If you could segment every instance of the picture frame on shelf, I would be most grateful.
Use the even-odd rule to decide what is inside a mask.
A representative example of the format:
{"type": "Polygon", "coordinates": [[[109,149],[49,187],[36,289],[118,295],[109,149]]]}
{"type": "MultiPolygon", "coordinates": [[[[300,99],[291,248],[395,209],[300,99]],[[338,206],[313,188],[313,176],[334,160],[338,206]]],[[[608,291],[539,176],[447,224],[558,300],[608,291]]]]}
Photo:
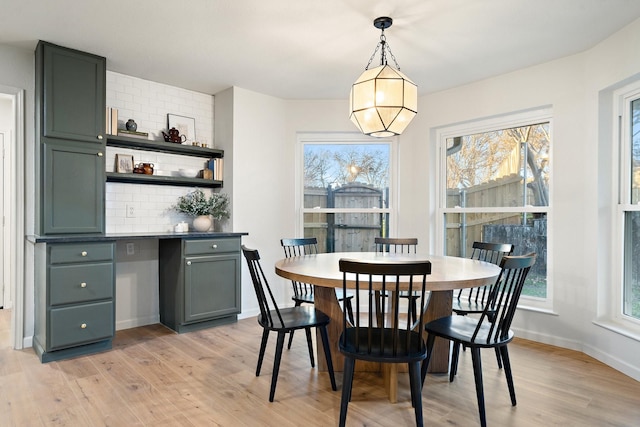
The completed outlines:
{"type": "Polygon", "coordinates": [[[168,129],[175,128],[179,131],[180,135],[184,135],[186,138],[185,142],[190,143],[196,141],[195,126],[195,119],[193,118],[178,115],[169,113],[167,116],[168,129]]]}
{"type": "Polygon", "coordinates": [[[116,154],[116,172],[121,173],[132,173],[134,165],[133,155],[116,154]]]}

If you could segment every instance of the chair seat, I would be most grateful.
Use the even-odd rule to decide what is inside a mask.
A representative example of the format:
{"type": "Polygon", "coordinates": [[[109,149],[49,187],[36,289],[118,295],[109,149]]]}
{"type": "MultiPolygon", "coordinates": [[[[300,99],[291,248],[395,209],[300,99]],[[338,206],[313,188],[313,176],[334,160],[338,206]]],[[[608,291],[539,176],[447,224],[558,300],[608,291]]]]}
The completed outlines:
{"type": "MultiPolygon", "coordinates": [[[[292,300],[296,302],[303,303],[314,304],[315,301],[313,293],[307,293],[305,294],[301,294],[292,296],[292,300]]],[[[335,291],[337,300],[342,301],[346,299],[352,299],[354,296],[354,294],[348,291],[346,297],[342,289],[336,288],[335,291]]]]}
{"type": "Polygon", "coordinates": [[[314,304],[315,300],[314,299],[314,294],[310,294],[296,295],[292,296],[292,300],[296,302],[297,303],[301,303],[314,304]]]}
{"type": "Polygon", "coordinates": [[[274,325],[270,327],[269,322],[266,322],[262,315],[258,315],[258,323],[269,330],[293,330],[326,325],[330,322],[330,318],[326,314],[321,311],[316,309],[312,306],[300,306],[296,307],[286,308],[279,310],[282,318],[282,325],[276,311],[270,311],[270,315],[273,321],[274,325]]]}
{"type": "Polygon", "coordinates": [[[482,301],[474,302],[476,301],[469,301],[454,299],[452,306],[453,312],[464,315],[471,313],[482,313],[484,309],[484,302],[482,301]]]}
{"type": "Polygon", "coordinates": [[[447,316],[430,322],[425,325],[425,329],[429,333],[459,342],[466,346],[472,346],[486,348],[500,346],[506,344],[512,340],[514,335],[510,329],[507,338],[499,340],[491,340],[487,343],[487,338],[492,332],[490,323],[486,322],[482,325],[474,341],[471,340],[478,323],[478,319],[465,316],[447,316]]]}
{"type": "Polygon", "coordinates": [[[359,334],[356,334],[357,328],[348,328],[343,333],[339,340],[339,350],[346,356],[364,360],[385,363],[406,363],[424,360],[426,356],[426,347],[421,334],[413,331],[397,330],[398,335],[397,339],[400,344],[396,347],[396,352],[393,351],[393,329],[385,328],[360,328],[359,334]],[[375,343],[370,352],[367,347],[369,342],[375,343]],[[383,346],[377,344],[384,342],[383,346]],[[369,339],[369,332],[372,339],[369,339]]]}

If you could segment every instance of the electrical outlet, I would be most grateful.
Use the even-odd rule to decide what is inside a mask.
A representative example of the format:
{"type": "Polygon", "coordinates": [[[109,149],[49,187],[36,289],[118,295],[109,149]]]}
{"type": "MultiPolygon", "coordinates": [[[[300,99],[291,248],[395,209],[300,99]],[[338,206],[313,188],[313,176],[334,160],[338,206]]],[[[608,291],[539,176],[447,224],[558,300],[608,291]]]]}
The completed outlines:
{"type": "Polygon", "coordinates": [[[135,205],[131,204],[127,204],[129,205],[126,205],[126,217],[129,218],[134,218],[136,215],[135,209],[135,205]]]}
{"type": "Polygon", "coordinates": [[[126,249],[127,255],[134,255],[135,251],[134,243],[127,243],[126,245],[126,249]]]}

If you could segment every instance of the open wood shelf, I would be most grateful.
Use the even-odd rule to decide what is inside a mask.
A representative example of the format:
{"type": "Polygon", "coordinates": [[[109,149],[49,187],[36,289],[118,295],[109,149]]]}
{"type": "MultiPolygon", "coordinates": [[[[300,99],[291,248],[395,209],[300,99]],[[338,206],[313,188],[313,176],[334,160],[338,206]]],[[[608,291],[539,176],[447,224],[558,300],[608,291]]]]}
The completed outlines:
{"type": "Polygon", "coordinates": [[[106,182],[115,182],[139,184],[169,185],[178,186],[185,186],[207,188],[221,188],[224,182],[207,179],[197,178],[188,178],[172,176],[161,176],[141,174],[106,172],[106,182]]]}
{"type": "Polygon", "coordinates": [[[224,150],[210,148],[158,141],[147,140],[139,138],[135,138],[112,135],[108,135],[106,145],[109,146],[133,149],[168,153],[191,156],[200,157],[222,158],[224,155],[224,150]]]}

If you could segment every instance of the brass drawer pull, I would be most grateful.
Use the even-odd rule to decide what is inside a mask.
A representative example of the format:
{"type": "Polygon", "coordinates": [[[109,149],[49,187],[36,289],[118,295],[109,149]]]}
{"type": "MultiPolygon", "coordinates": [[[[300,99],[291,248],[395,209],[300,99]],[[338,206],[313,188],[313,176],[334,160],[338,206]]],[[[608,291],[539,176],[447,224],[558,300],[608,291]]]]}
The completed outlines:
{"type": "Polygon", "coordinates": [[[87,328],[87,324],[86,323],[82,323],[81,326],[82,329],[86,329],[87,328]]]}
{"type": "Polygon", "coordinates": [[[87,287],[87,283],[86,282],[82,282],[80,285],[81,288],[85,288],[87,287]]]}
{"type": "Polygon", "coordinates": [[[81,254],[82,257],[85,257],[89,254],[85,251],[82,251],[81,254]]]}

